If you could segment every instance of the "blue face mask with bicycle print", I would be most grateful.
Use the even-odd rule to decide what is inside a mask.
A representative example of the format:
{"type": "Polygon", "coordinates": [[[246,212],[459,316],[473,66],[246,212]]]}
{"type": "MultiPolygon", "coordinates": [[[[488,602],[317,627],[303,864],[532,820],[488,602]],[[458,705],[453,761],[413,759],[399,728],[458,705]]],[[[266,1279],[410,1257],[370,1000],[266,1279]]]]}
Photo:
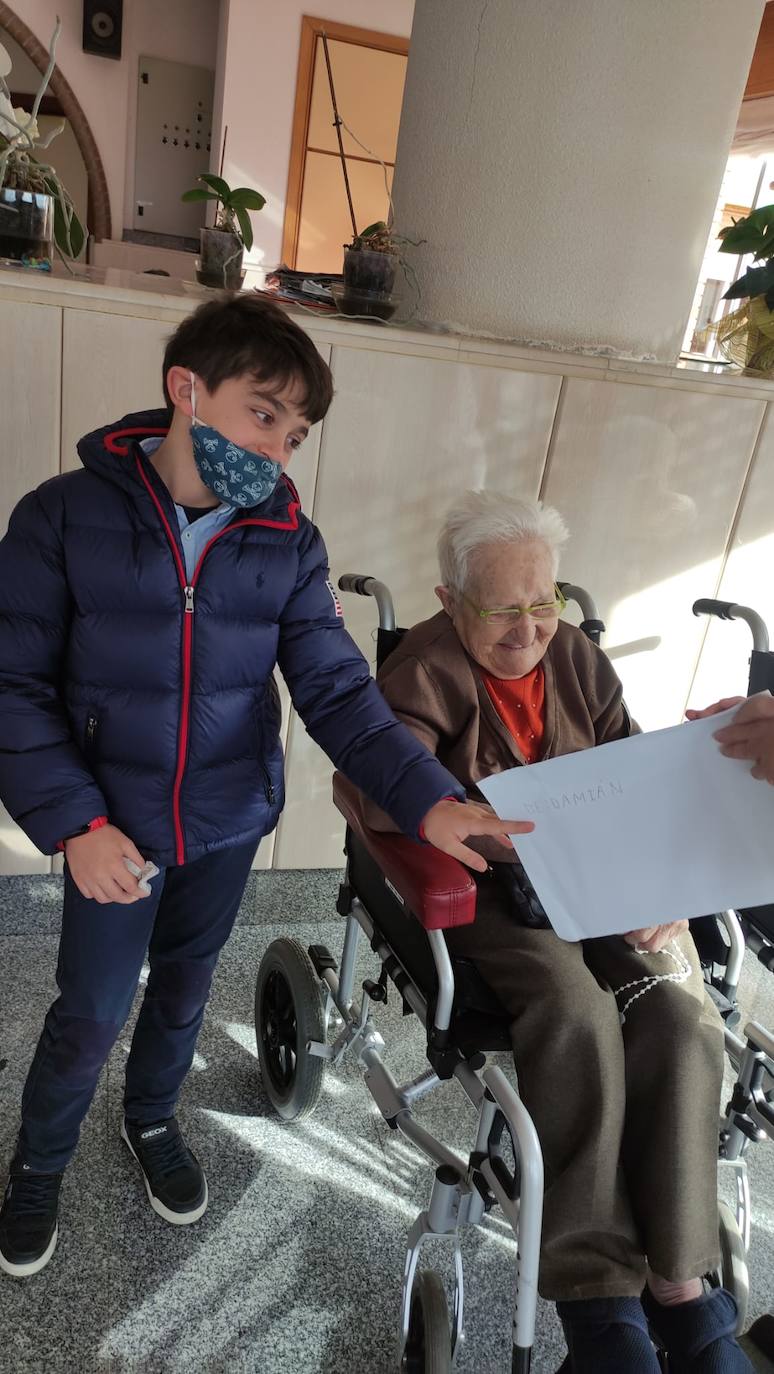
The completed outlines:
{"type": "Polygon", "coordinates": [[[229,440],[213,427],[207,425],[196,416],[195,378],[191,372],[191,402],[192,408],[191,437],[195,462],[202,482],[218,496],[221,501],[239,508],[248,508],[262,504],[271,496],[283,471],[282,465],[264,455],[252,453],[229,440]]]}

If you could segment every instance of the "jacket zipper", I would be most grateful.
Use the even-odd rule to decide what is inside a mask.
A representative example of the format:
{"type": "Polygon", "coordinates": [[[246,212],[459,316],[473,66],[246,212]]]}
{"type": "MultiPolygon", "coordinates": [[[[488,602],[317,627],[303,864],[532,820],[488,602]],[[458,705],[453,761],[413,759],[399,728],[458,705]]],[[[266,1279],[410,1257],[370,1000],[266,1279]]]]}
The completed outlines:
{"type": "Polygon", "coordinates": [[[272,806],[276,799],[276,793],[267,767],[262,763],[261,765],[264,782],[264,790],[267,802],[272,806]]]}
{"type": "Polygon", "coordinates": [[[186,583],[183,587],[184,601],[182,661],[183,667],[183,683],[179,732],[177,765],[173,789],[173,813],[175,833],[177,863],[182,864],[185,858],[184,834],[181,815],[180,796],[187,759],[190,713],[191,675],[194,608],[194,586],[186,583]]]}
{"type": "MultiPolygon", "coordinates": [[[[212,536],[203,549],[189,583],[182,555],[162,505],[143,468],[142,462],[138,459],[137,466],[140,477],[152,499],[163,526],[173,554],[183,595],[182,691],[177,763],[173,788],[173,819],[177,865],[185,863],[185,847],[180,800],[182,786],[187,760],[189,738],[193,632],[195,591],[204,561],[213,544],[227,532],[244,525],[255,525],[273,528],[297,528],[295,519],[298,503],[291,507],[291,524],[266,520],[248,519],[233,522],[212,536]]],[[[276,795],[267,771],[264,767],[266,799],[271,803],[276,795]]]]}

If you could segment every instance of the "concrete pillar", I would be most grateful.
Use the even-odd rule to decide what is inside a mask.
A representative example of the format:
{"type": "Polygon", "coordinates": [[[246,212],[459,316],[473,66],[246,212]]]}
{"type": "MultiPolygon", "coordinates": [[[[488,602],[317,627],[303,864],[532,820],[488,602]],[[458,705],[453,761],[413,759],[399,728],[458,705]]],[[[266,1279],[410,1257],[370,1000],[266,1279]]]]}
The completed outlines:
{"type": "Polygon", "coordinates": [[[674,362],[682,340],[764,7],[762,0],[541,0],[416,0],[394,183],[395,228],[425,245],[407,251],[422,290],[417,318],[497,337],[674,362]]]}

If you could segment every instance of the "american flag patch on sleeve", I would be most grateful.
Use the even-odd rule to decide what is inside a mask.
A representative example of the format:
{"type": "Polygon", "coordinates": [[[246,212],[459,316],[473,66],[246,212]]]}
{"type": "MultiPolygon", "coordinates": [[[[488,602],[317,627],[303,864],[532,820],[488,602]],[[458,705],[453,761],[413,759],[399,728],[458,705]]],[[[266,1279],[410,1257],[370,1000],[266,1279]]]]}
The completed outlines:
{"type": "Polygon", "coordinates": [[[326,586],[334,603],[335,613],[337,617],[343,618],[343,609],[339,600],[336,589],[330,580],[326,580],[326,586]]]}

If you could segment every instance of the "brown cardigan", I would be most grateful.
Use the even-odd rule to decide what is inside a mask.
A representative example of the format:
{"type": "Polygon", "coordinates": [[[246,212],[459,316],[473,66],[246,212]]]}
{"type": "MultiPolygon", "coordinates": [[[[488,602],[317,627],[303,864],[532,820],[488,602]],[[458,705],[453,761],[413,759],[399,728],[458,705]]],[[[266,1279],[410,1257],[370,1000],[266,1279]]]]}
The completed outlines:
{"type": "MultiPolygon", "coordinates": [[[[377,680],[391,709],[472,795],[479,781],[490,775],[525,763],[523,755],[497,714],[481,678],[481,670],[464,649],[447,614],[442,611],[408,631],[380,670],[377,680]]],[[[637,730],[622,701],[622,686],[609,659],[581,630],[561,621],[542,660],[545,674],[545,724],[541,755],[543,759],[571,753],[629,735],[637,730]]],[[[391,830],[396,827],[379,808],[364,800],[364,821],[374,829],[391,830]]]]}

